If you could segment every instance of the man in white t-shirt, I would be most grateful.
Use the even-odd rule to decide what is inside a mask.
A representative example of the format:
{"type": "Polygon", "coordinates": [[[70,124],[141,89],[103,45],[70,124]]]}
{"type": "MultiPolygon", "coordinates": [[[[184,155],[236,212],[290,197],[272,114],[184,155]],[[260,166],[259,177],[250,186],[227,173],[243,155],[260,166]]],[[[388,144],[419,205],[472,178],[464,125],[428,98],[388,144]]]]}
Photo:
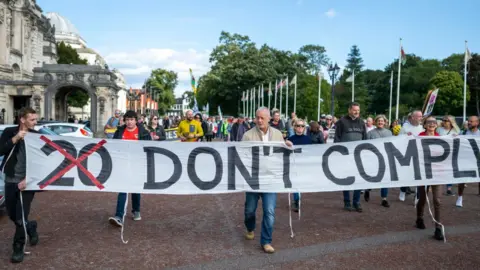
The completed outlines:
{"type": "MultiPolygon", "coordinates": [[[[411,113],[411,114],[407,122],[404,123],[399,133],[399,135],[418,136],[422,131],[423,133],[424,129],[422,123],[422,118],[423,116],[421,111],[420,110],[416,110],[411,113]]],[[[414,192],[408,187],[401,187],[401,190],[399,196],[399,200],[401,201],[405,201],[405,198],[406,194],[410,194],[414,192]]]]}

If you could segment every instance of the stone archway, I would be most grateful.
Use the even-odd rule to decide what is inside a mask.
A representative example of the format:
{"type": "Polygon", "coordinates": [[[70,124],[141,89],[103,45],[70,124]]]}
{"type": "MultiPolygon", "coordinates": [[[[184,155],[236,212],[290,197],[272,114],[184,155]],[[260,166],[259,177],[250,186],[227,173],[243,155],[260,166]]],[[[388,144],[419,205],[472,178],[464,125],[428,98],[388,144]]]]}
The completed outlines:
{"type": "Polygon", "coordinates": [[[44,116],[47,120],[51,118],[61,121],[66,121],[68,116],[67,113],[66,98],[69,93],[75,90],[81,90],[86,92],[90,97],[90,126],[93,132],[97,132],[97,104],[98,98],[96,93],[96,89],[89,86],[83,83],[70,82],[66,83],[59,83],[51,85],[46,89],[45,94],[45,101],[44,99],[45,111],[44,116]]]}

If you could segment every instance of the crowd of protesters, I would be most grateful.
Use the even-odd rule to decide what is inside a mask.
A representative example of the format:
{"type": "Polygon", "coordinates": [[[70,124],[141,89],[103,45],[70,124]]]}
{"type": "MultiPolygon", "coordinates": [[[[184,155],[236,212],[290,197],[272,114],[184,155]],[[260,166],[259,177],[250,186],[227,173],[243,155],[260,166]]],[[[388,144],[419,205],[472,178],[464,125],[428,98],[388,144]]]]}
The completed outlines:
{"type": "MultiPolygon", "coordinates": [[[[309,121],[299,118],[293,111],[288,119],[282,119],[278,109],[270,110],[264,107],[259,108],[254,119],[240,115],[236,117],[212,117],[188,110],[183,117],[166,117],[139,115],[133,111],[128,111],[124,114],[117,110],[104,127],[105,136],[110,139],[131,140],[147,140],[162,141],[166,140],[166,129],[176,129],[176,135],[182,142],[241,141],[282,141],[287,146],[347,142],[363,140],[373,140],[386,137],[403,135],[410,136],[436,136],[449,135],[456,136],[467,135],[480,136],[478,116],[471,116],[459,129],[453,116],[444,116],[440,122],[432,116],[424,117],[421,111],[414,111],[408,115],[408,120],[401,126],[399,119],[389,123],[385,115],[377,115],[364,120],[360,118],[360,104],[353,102],[348,106],[348,114],[338,120],[332,115],[322,115],[318,121],[309,121]]],[[[16,228],[13,243],[12,262],[22,262],[27,236],[31,245],[38,244],[37,222],[28,219],[30,208],[35,192],[23,190],[26,188],[26,155],[24,137],[28,132],[36,132],[33,128],[37,121],[37,114],[32,108],[24,108],[19,113],[19,126],[6,128],[0,137],[0,155],[4,156],[2,167],[5,174],[5,190],[7,211],[16,228]]],[[[275,219],[276,193],[254,193],[246,192],[245,207],[245,238],[252,241],[255,237],[255,220],[258,201],[262,198],[263,217],[260,240],[263,251],[273,254],[272,237],[275,219]]],[[[426,228],[423,218],[425,203],[429,189],[433,194],[433,199],[435,228],[434,237],[438,240],[444,239],[440,216],[440,205],[441,186],[421,186],[414,189],[403,186],[400,190],[399,200],[404,202],[407,195],[416,193],[416,227],[420,229],[426,228]]],[[[349,191],[343,191],[344,210],[362,212],[360,198],[363,191],[366,203],[370,198],[370,190],[355,190],[351,201],[349,191]]],[[[109,219],[110,223],[123,229],[128,197],[126,193],[119,193],[115,215],[109,219]]],[[[133,220],[137,221],[141,220],[140,210],[141,198],[140,194],[131,194],[133,220]]],[[[295,192],[291,206],[293,211],[299,211],[300,207],[301,194],[295,192]]],[[[466,184],[458,184],[458,192],[457,207],[463,207],[463,194],[466,184]]],[[[382,197],[381,206],[390,207],[387,188],[382,188],[380,192],[382,197]]],[[[445,194],[449,196],[455,195],[451,185],[447,185],[445,194]]]]}

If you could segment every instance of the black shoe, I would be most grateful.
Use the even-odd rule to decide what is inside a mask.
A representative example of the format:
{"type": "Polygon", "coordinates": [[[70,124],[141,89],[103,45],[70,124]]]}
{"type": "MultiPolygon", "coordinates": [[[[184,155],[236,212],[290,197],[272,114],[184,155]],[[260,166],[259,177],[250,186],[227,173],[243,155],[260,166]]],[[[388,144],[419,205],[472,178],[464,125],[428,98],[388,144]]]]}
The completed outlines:
{"type": "Polygon", "coordinates": [[[350,202],[345,202],[344,205],[344,210],[348,211],[352,211],[352,208],[350,202]]]}
{"type": "Polygon", "coordinates": [[[24,255],[23,244],[19,243],[15,243],[13,246],[13,253],[11,257],[11,262],[14,263],[18,263],[23,262],[24,258],[24,255]]]}
{"type": "Polygon", "coordinates": [[[390,206],[387,200],[382,200],[381,206],[382,205],[384,207],[389,208],[390,206]]]}
{"type": "Polygon", "coordinates": [[[425,229],[426,227],[424,223],[423,219],[419,218],[417,218],[416,223],[416,228],[421,229],[425,229]]]}
{"type": "Polygon", "coordinates": [[[297,212],[299,212],[299,203],[298,201],[294,201],[292,204],[292,211],[297,212]]]}
{"type": "Polygon", "coordinates": [[[406,192],[407,195],[414,194],[415,194],[415,190],[414,192],[410,187],[407,187],[406,192]]]}
{"type": "Polygon", "coordinates": [[[365,191],[364,196],[365,201],[368,202],[370,198],[370,192],[369,191],[365,191]]]}
{"type": "Polygon", "coordinates": [[[39,240],[39,238],[37,230],[37,222],[35,221],[29,221],[27,224],[27,233],[29,237],[29,241],[31,246],[34,246],[38,244],[39,240]]]}
{"type": "Polygon", "coordinates": [[[446,196],[454,196],[455,194],[452,190],[448,190],[447,189],[446,196]]]}
{"type": "Polygon", "coordinates": [[[360,212],[362,212],[364,210],[362,209],[360,204],[354,204],[353,206],[355,210],[355,211],[360,212]]]}
{"type": "Polygon", "coordinates": [[[434,233],[434,237],[436,240],[443,241],[444,239],[444,238],[441,228],[436,228],[434,233]]]}

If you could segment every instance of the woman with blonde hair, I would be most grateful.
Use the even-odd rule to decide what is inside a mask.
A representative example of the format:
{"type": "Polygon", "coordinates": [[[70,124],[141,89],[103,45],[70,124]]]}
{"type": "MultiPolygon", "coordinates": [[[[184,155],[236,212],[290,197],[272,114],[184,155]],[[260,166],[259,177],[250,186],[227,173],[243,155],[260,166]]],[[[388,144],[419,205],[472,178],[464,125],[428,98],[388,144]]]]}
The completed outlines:
{"type": "Polygon", "coordinates": [[[447,115],[443,117],[442,124],[441,126],[437,128],[437,133],[441,134],[440,135],[440,136],[451,135],[458,135],[460,132],[460,130],[456,122],[454,117],[450,115],[447,115]]]}
{"type": "MultiPolygon", "coordinates": [[[[442,122],[442,126],[437,128],[436,132],[442,136],[446,136],[451,135],[455,136],[460,134],[460,130],[456,122],[454,117],[450,115],[446,115],[445,117],[444,115],[442,122]]],[[[449,196],[453,196],[455,195],[453,191],[452,190],[452,184],[448,184],[447,187],[446,195],[449,196]]]]}

